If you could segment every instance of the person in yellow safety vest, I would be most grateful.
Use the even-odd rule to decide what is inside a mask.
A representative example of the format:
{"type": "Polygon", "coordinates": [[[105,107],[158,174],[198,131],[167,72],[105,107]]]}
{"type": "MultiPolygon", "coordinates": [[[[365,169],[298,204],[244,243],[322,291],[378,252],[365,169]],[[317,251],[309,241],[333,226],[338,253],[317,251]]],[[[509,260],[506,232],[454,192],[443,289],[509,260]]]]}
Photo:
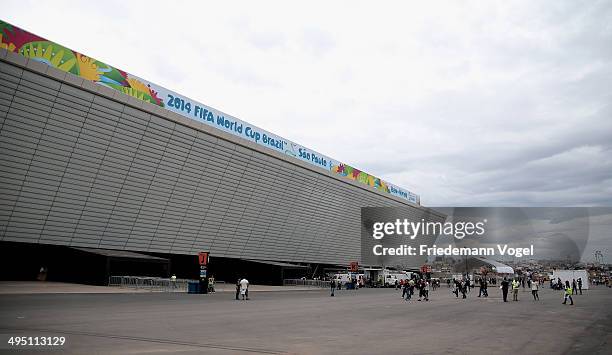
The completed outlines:
{"type": "Polygon", "coordinates": [[[570,304],[570,305],[574,305],[573,300],[571,296],[573,291],[572,287],[570,285],[569,281],[566,281],[565,286],[564,298],[564,302],[561,304],[566,304],[568,297],[571,303],[570,304]]]}
{"type": "Polygon", "coordinates": [[[513,300],[514,301],[518,301],[518,293],[520,284],[516,278],[512,281],[513,300]]]}

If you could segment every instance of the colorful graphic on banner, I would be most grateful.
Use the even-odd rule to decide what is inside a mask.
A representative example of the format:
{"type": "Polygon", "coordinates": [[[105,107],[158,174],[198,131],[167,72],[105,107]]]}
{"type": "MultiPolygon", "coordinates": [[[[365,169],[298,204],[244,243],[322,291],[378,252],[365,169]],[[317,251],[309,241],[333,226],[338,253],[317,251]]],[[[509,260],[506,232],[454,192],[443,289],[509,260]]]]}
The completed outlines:
{"type": "Polygon", "coordinates": [[[164,107],[163,102],[152,89],[127,73],[116,69],[104,63],[30,33],[7,23],[0,21],[0,47],[54,67],[92,81],[113,88],[133,97],[164,107]]]}
{"type": "Polygon", "coordinates": [[[352,180],[368,185],[389,193],[389,189],[386,183],[380,179],[350,166],[342,163],[337,164],[332,166],[332,171],[343,176],[345,176],[352,180]]]}
{"type": "Polygon", "coordinates": [[[0,20],[0,47],[9,51],[18,53],[26,57],[43,63],[121,92],[137,99],[157,105],[186,117],[224,131],[278,152],[292,156],[300,160],[372,187],[416,204],[420,202],[417,195],[385,182],[380,179],[297,144],[198,102],[192,100],[97,60],[52,42],[0,20]]]}

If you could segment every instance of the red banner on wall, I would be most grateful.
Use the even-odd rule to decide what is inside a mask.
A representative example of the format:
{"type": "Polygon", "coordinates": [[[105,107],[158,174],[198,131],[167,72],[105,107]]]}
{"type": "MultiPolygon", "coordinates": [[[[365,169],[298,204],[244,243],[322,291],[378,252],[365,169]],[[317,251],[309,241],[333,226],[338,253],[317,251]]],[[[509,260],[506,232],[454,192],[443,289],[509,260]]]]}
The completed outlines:
{"type": "Polygon", "coordinates": [[[208,263],[209,253],[207,252],[201,252],[198,254],[199,264],[201,266],[206,266],[208,263]]]}
{"type": "Polygon", "coordinates": [[[432,269],[431,265],[429,265],[425,264],[420,267],[421,274],[422,273],[431,273],[432,269]]]}

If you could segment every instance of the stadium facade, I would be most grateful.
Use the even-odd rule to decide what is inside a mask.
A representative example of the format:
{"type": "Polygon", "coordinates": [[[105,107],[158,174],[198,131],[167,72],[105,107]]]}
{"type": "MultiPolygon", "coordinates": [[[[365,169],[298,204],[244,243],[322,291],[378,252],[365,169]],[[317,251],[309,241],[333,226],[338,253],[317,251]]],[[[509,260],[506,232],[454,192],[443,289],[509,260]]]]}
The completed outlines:
{"type": "Polygon", "coordinates": [[[0,64],[0,239],[5,250],[25,250],[19,258],[27,258],[27,251],[35,246],[55,246],[139,252],[170,256],[192,256],[201,251],[209,251],[212,257],[226,260],[226,265],[251,260],[299,264],[343,265],[360,260],[360,208],[367,206],[401,206],[421,216],[425,210],[432,219],[439,220],[442,216],[421,206],[417,195],[278,136],[13,26],[0,21],[1,39],[0,64]]]}

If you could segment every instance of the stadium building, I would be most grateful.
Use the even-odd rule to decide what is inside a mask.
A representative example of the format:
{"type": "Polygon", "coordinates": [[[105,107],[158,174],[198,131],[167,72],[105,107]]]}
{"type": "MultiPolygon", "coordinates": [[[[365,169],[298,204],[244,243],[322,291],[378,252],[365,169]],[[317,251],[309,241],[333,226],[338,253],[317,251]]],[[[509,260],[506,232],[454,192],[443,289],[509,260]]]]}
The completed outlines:
{"type": "Polygon", "coordinates": [[[417,195],[364,172],[176,93],[4,22],[0,22],[0,242],[2,253],[2,278],[32,279],[41,267],[48,268],[50,279],[103,283],[112,274],[150,274],[164,276],[175,272],[180,277],[194,277],[196,254],[202,251],[211,252],[211,271],[220,279],[232,279],[238,274],[247,275],[257,282],[276,282],[283,277],[315,275],[330,267],[346,267],[351,261],[360,261],[360,208],[367,206],[402,206],[422,216],[425,211],[435,221],[441,216],[421,206],[417,195]]]}

